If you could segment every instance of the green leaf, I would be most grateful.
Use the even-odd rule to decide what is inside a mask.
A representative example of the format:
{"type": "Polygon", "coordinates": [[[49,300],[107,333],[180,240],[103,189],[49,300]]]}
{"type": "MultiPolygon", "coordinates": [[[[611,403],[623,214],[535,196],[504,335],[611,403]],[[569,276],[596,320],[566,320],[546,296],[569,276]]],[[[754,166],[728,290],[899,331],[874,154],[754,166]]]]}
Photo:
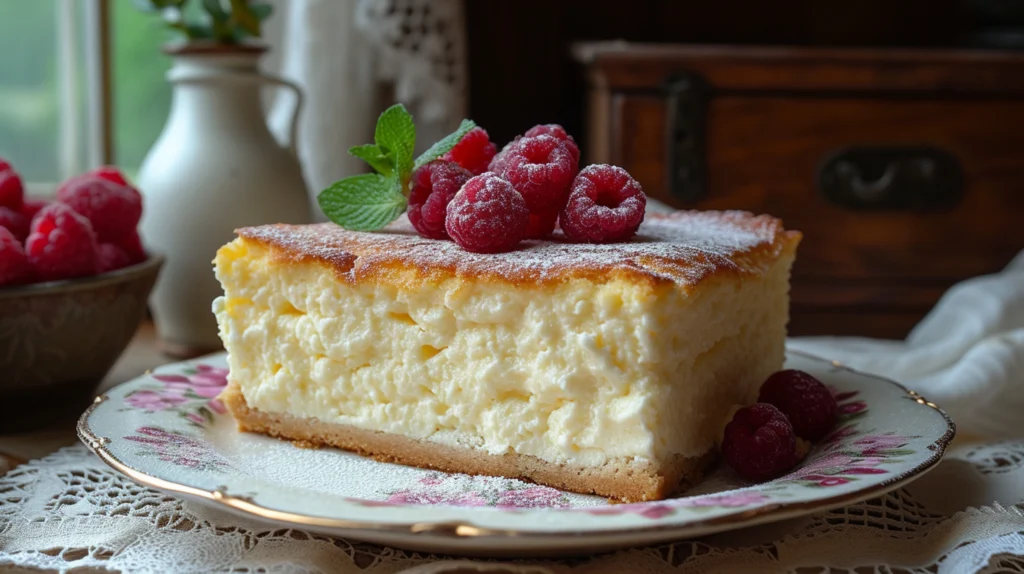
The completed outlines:
{"type": "Polygon", "coordinates": [[[154,12],[169,7],[180,7],[184,4],[186,0],[133,0],[133,2],[138,9],[147,12],[154,12]]]}
{"type": "Polygon", "coordinates": [[[384,111],[378,119],[375,131],[375,142],[380,149],[391,161],[394,171],[399,174],[403,187],[413,169],[413,154],[416,137],[416,131],[412,116],[402,104],[396,104],[384,111]]]}
{"type": "Polygon", "coordinates": [[[231,20],[243,30],[252,36],[259,37],[261,32],[260,27],[260,18],[257,16],[249,5],[248,0],[230,0],[231,8],[231,20]]]}
{"type": "Polygon", "coordinates": [[[250,5],[250,8],[259,20],[262,21],[268,18],[273,12],[273,6],[269,4],[258,3],[250,5]]]}
{"type": "Polygon", "coordinates": [[[332,221],[346,229],[360,231],[372,231],[382,228],[395,219],[406,209],[407,201],[396,177],[386,177],[380,174],[361,174],[344,179],[333,184],[318,195],[318,202],[325,215],[332,221]]]}
{"type": "Polygon", "coordinates": [[[438,141],[416,159],[413,170],[439,158],[452,149],[469,131],[473,129],[477,125],[472,120],[464,119],[456,131],[438,141]]]}
{"type": "Polygon", "coordinates": [[[352,147],[348,151],[349,154],[365,161],[375,170],[385,176],[391,176],[394,171],[390,160],[376,144],[366,144],[352,147]]]}
{"type": "Polygon", "coordinates": [[[214,22],[226,22],[229,18],[229,14],[225,12],[221,4],[220,0],[202,0],[203,6],[214,22]]]}

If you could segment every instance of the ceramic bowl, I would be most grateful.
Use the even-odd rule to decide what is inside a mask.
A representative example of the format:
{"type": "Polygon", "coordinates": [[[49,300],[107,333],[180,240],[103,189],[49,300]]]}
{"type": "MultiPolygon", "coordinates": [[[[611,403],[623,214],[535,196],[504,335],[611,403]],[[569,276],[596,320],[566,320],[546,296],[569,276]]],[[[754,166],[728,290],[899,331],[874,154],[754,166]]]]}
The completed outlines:
{"type": "Polygon", "coordinates": [[[0,433],[43,426],[82,410],[99,384],[129,343],[145,315],[148,297],[163,263],[163,257],[151,256],[147,261],[98,276],[6,288],[0,288],[0,433]]]}

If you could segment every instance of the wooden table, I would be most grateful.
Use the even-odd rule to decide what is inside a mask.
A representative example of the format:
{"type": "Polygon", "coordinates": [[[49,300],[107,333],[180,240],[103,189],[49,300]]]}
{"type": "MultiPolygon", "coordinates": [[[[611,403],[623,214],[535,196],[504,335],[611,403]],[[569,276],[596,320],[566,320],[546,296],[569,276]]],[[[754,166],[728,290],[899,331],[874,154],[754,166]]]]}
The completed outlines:
{"type": "MultiPolygon", "coordinates": [[[[44,456],[62,447],[77,443],[76,429],[77,416],[41,430],[23,433],[0,435],[0,476],[16,465],[29,460],[44,456]]],[[[97,395],[114,386],[134,378],[157,366],[177,360],[162,354],[158,349],[155,332],[151,321],[142,325],[125,351],[97,390],[97,395]]]]}

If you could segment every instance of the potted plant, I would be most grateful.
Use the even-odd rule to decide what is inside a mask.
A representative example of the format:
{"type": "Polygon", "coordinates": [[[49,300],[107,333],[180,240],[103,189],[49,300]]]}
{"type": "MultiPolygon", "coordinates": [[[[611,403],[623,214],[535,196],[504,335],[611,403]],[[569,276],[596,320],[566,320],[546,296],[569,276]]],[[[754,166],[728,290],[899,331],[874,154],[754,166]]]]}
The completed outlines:
{"type": "Polygon", "coordinates": [[[141,225],[142,236],[147,245],[167,257],[165,269],[153,292],[151,303],[161,344],[167,353],[186,357],[221,348],[211,304],[221,291],[209,264],[218,248],[232,239],[234,228],[277,222],[302,223],[310,221],[310,202],[294,148],[296,121],[301,108],[302,92],[295,84],[260,71],[258,61],[267,48],[253,40],[261,35],[261,22],[271,14],[270,5],[243,0],[135,0],[140,7],[157,15],[180,39],[164,48],[174,61],[166,79],[174,86],[171,110],[164,129],[140,167],[138,184],[148,203],[141,225]],[[295,105],[288,142],[277,142],[266,125],[260,98],[261,88],[268,85],[283,87],[294,93],[295,105]]]}

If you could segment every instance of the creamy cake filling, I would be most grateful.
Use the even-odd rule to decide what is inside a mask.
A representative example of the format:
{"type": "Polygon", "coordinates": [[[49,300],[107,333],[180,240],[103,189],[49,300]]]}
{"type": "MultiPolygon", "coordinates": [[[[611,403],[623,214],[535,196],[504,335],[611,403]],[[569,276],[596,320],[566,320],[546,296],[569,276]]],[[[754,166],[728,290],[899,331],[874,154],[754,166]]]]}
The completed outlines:
{"type": "Polygon", "coordinates": [[[759,382],[781,366],[788,305],[788,275],[793,253],[783,254],[763,275],[707,277],[697,288],[611,278],[606,283],[583,279],[526,287],[499,281],[468,281],[455,277],[436,283],[339,281],[333,270],[315,260],[298,262],[280,259],[264,244],[240,238],[220,250],[216,272],[226,291],[213,305],[229,355],[232,376],[250,407],[268,413],[284,413],[500,454],[513,451],[552,462],[597,466],[624,459],[660,462],[674,455],[699,456],[711,449],[732,406],[753,402],[759,382]]]}

